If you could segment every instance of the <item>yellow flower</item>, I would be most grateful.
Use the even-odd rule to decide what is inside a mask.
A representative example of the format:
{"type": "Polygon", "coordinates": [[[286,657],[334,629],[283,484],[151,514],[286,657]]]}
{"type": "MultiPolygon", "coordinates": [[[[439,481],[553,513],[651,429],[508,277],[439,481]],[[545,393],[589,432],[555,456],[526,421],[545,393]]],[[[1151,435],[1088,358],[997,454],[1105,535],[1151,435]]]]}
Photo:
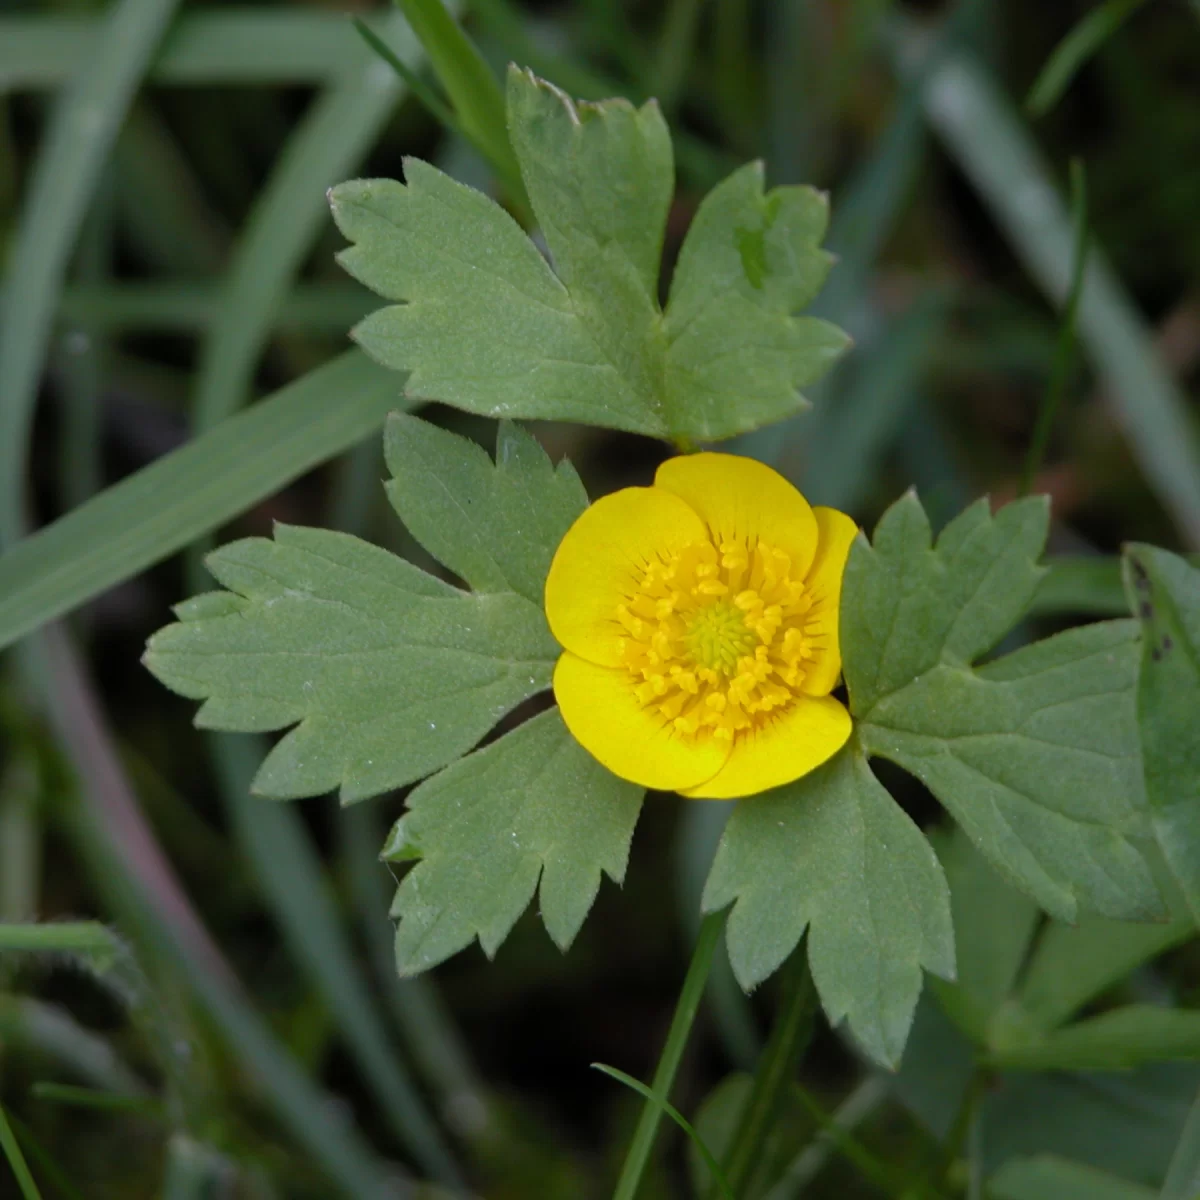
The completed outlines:
{"type": "Polygon", "coordinates": [[[567,532],[556,553],[545,585],[548,623],[563,649],[552,684],[563,718],[577,740],[614,774],[640,784],[697,798],[730,798],[751,795],[799,778],[831,757],[848,739],[852,722],[846,708],[829,694],[839,679],[838,613],[842,576],[856,526],[844,513],[813,507],[774,470],[750,459],[713,452],[672,458],[659,467],[653,487],[619,490],[590,506],[567,532]]]}

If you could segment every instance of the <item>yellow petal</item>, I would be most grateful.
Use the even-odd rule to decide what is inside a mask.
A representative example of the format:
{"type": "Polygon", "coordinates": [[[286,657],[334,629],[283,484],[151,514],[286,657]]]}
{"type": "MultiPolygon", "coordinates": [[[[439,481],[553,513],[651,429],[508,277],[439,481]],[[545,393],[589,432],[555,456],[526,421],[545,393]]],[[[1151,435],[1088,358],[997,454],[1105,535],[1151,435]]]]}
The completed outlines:
{"type": "Polygon", "coordinates": [[[859,529],[850,517],[833,509],[818,507],[813,510],[818,524],[818,550],[805,582],[813,599],[813,606],[806,618],[810,626],[818,625],[811,633],[821,644],[822,648],[807,670],[800,689],[808,695],[821,696],[828,694],[838,682],[842,666],[839,637],[839,616],[841,587],[850,547],[859,529]]]}
{"type": "Polygon", "coordinates": [[[642,707],[634,694],[630,675],[626,670],[599,667],[567,651],[559,658],[552,684],[562,717],[572,734],[595,758],[616,775],[649,788],[675,791],[702,783],[720,770],[730,753],[730,744],[710,738],[690,740],[678,735],[664,717],[642,707]]]}
{"type": "Polygon", "coordinates": [[[617,619],[616,608],[635,593],[646,564],[709,536],[701,519],[680,497],[656,488],[627,488],[604,497],[585,510],[563,538],[551,564],[545,588],[546,615],[555,638],[566,649],[591,662],[611,668],[621,665],[620,640],[627,635],[617,619]]]}
{"type": "Polygon", "coordinates": [[[795,487],[774,470],[748,457],[715,453],[701,453],[670,458],[659,467],[654,485],[680,496],[704,519],[717,543],[742,539],[761,540],[784,551],[791,559],[791,577],[801,580],[808,572],[817,547],[817,527],[812,508],[795,487]]]}
{"type": "Polygon", "coordinates": [[[851,718],[845,707],[834,698],[801,696],[778,717],[756,730],[738,737],[726,765],[711,778],[690,788],[678,789],[686,796],[699,799],[730,799],[753,795],[788,783],[806,774],[826,761],[844,745],[851,733],[851,718]]]}

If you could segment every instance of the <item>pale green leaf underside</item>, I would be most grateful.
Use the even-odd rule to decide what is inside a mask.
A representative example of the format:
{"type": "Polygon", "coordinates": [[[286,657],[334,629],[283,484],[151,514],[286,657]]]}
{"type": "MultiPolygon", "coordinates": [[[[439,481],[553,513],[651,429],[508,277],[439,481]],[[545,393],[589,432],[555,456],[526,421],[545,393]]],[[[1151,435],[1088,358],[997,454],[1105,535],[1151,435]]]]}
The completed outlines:
{"type": "Polygon", "coordinates": [[[1179,883],[1194,918],[1200,923],[1200,571],[1170,552],[1145,545],[1133,545],[1126,548],[1125,573],[1130,603],[1142,623],[1143,639],[1137,698],[1146,790],[1153,830],[1171,871],[1179,883]]]}
{"type": "Polygon", "coordinates": [[[410,373],[405,392],[491,416],[572,420],[664,437],[717,440],[789,415],[804,403],[798,389],[818,378],[849,343],[843,332],[823,321],[797,315],[819,289],[830,260],[819,247],[828,216],[824,199],[808,188],[783,188],[764,195],[760,165],[738,171],[709,195],[685,241],[665,316],[656,299],[659,258],[674,179],[669,136],[655,104],[637,109],[622,99],[575,106],[562,92],[516,69],[508,78],[509,127],[527,189],[553,259],[553,269],[508,214],[493,201],[418,160],[405,160],[405,184],[387,180],[350,181],[331,190],[332,212],[342,232],[353,244],[339,258],[348,271],[394,305],[372,314],[354,330],[359,343],[382,364],[410,373]]]}
{"type": "Polygon", "coordinates": [[[1136,624],[1125,621],[1084,626],[1020,650],[977,671],[940,664],[875,704],[860,730],[868,751],[896,762],[925,783],[1002,873],[1060,919],[1073,921],[1081,905],[1107,916],[1149,920],[1164,914],[1151,872],[1129,837],[1144,830],[1144,800],[1134,707],[1134,687],[1138,649],[1136,624]]]}
{"type": "Polygon", "coordinates": [[[540,609],[516,594],[470,595],[451,587],[388,552],[345,534],[280,525],[273,540],[250,538],[223,547],[208,557],[209,570],[229,591],[199,596],[177,608],[179,621],[151,637],[144,662],[172,690],[204,702],[196,721],[203,727],[235,731],[267,731],[296,725],[269,754],[255,780],[256,792],[285,799],[339,789],[347,802],[410,783],[464,754],[521,700],[548,687],[557,650],[540,609]]]}
{"type": "Polygon", "coordinates": [[[384,856],[394,861],[418,859],[398,887],[391,915],[399,919],[396,942],[397,963],[402,975],[423,971],[477,940],[491,957],[540,887],[540,913],[551,938],[564,950],[572,942],[597,894],[602,872],[621,883],[644,790],[612,775],[576,743],[554,708],[423,782],[408,798],[409,809],[392,834],[384,856]]]}
{"type": "Polygon", "coordinates": [[[401,520],[427,551],[479,593],[513,591],[541,607],[545,580],[553,554],[569,527],[587,505],[587,496],[571,464],[564,459],[556,469],[536,439],[518,427],[503,422],[497,436],[496,464],[478,444],[410,416],[395,413],[388,422],[385,434],[385,457],[392,476],[386,490],[401,520]]]}
{"type": "Polygon", "coordinates": [[[1080,906],[1122,919],[1148,919],[1164,913],[1152,875],[1130,838],[1146,831],[1140,756],[1134,710],[1138,631],[1131,621],[1075,629],[975,670],[971,663],[992,648],[1023,614],[1044,570],[1037,565],[1049,518],[1044,496],[1017,501],[992,514],[985,500],[971,506],[950,523],[933,545],[928,518],[912,492],[887,510],[870,545],[861,536],[851,550],[844,583],[841,628],[844,669],[851,705],[866,752],[890,758],[923,781],[1002,874],[1060,919],[1074,920],[1080,906]]]}
{"type": "Polygon", "coordinates": [[[734,903],[725,934],[737,980],[748,990],[770,975],[785,959],[807,929],[810,964],[821,1001],[832,1023],[845,1018],[855,1037],[875,1060],[893,1067],[899,1061],[921,987],[922,967],[948,978],[954,975],[953,935],[946,880],[929,843],[878,782],[854,743],[829,763],[795,783],[738,804],[729,819],[704,892],[703,907],[712,912],[734,903]]]}

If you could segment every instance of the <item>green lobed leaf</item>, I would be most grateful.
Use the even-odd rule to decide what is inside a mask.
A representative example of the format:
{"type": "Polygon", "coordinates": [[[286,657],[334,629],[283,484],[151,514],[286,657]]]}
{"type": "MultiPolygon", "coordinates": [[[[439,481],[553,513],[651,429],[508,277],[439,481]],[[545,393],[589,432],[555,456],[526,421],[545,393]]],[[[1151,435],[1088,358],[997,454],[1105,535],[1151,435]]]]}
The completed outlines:
{"type": "Polygon", "coordinates": [[[924,782],[1001,872],[1061,920],[1074,921],[1080,905],[1104,915],[1124,919],[1156,919],[1165,912],[1150,870],[1130,838],[1142,831],[1144,799],[1132,698],[1137,656],[1136,625],[1125,620],[1084,626],[1024,648],[977,671],[940,664],[876,704],[861,733],[869,751],[889,758],[924,782]]]}
{"type": "Polygon", "coordinates": [[[796,315],[814,299],[824,281],[833,257],[819,248],[828,223],[828,200],[810,187],[779,187],[765,194],[763,164],[755,162],[736,170],[704,199],[683,243],[665,315],[667,412],[672,428],[700,438],[721,438],[782,419],[806,405],[798,390],[818,380],[850,345],[848,336],[827,320],[796,315]]]}
{"type": "Polygon", "coordinates": [[[748,991],[776,970],[808,928],[808,951],[815,984],[831,1022],[846,1019],[852,1033],[873,1059],[892,1067],[899,1061],[921,987],[921,967],[950,979],[954,973],[954,949],[947,883],[931,846],[872,774],[858,744],[852,743],[827,764],[794,783],[736,805],[721,841],[703,897],[703,908],[709,912],[734,904],[725,930],[731,961],[739,982],[748,991]]]}
{"type": "Polygon", "coordinates": [[[784,188],[764,194],[760,165],[738,170],[706,199],[684,244],[665,316],[658,304],[659,261],[674,179],[670,137],[654,102],[639,109],[620,99],[578,104],[530,73],[512,68],[508,80],[508,124],[526,186],[553,259],[553,270],[513,219],[493,201],[418,160],[405,160],[405,183],[379,179],[344,183],[329,193],[334,219],[352,245],[338,257],[347,271],[394,304],[369,315],[353,332],[366,351],[386,366],[409,372],[407,396],[438,400],[490,416],[567,419],[675,439],[720,439],[788,415],[804,404],[798,390],[824,372],[849,341],[829,323],[796,315],[821,285],[830,260],[818,247],[827,220],[826,200],[808,188],[784,188]]]}
{"type": "Polygon", "coordinates": [[[545,580],[553,554],[568,528],[587,506],[587,496],[572,465],[565,459],[555,468],[535,438],[512,424],[502,423],[498,434],[495,466],[485,450],[473,442],[406,414],[392,414],[385,430],[385,457],[393,478],[387,485],[388,496],[404,524],[425,549],[478,593],[513,591],[541,607],[545,580]]]}
{"type": "Polygon", "coordinates": [[[1195,919],[1200,923],[1200,572],[1176,554],[1137,543],[1126,548],[1124,563],[1127,592],[1131,606],[1143,625],[1142,654],[1137,690],[1137,711],[1141,740],[1146,792],[1155,836],[1195,919]]]}
{"type": "Polygon", "coordinates": [[[555,709],[538,716],[425,781],[408,798],[409,809],[393,831],[383,856],[390,861],[418,860],[399,885],[391,915],[399,919],[396,943],[397,966],[404,975],[432,967],[477,939],[490,958],[538,889],[542,920],[555,943],[564,950],[571,944],[596,896],[603,871],[620,884],[644,790],[611,774],[575,742],[555,709]]]}
{"type": "Polygon", "coordinates": [[[973,505],[948,525],[933,546],[927,516],[912,493],[887,510],[869,546],[861,536],[850,552],[843,593],[842,646],[851,705],[865,750],[893,760],[925,783],[1004,876],[1061,919],[1074,920],[1080,905],[1122,920],[1156,918],[1164,912],[1151,872],[1130,839],[1145,830],[1144,795],[1133,700],[1137,652],[1137,626],[1127,621],[1083,627],[1018,651],[977,670],[970,663],[995,645],[1026,609],[1043,572],[1037,563],[1047,528],[1045,498],[1018,501],[991,515],[985,501],[973,505]]]}
{"type": "Polygon", "coordinates": [[[947,525],[934,548],[929,521],[915,493],[911,491],[889,508],[877,525],[871,545],[860,539],[847,562],[841,630],[846,680],[856,716],[868,719],[875,704],[941,661],[964,666],[992,648],[1024,613],[1045,570],[1036,565],[1047,535],[1049,512],[1046,496],[1018,500],[991,516],[986,498],[977,501],[947,525]]]}
{"type": "Polygon", "coordinates": [[[1127,1070],[1152,1062],[1200,1061],[1200,1012],[1142,1004],[1118,1008],[1048,1033],[1044,1037],[995,1051],[989,1058],[998,1067],[1017,1070],[1053,1070],[1108,1071],[1127,1070]]]}
{"type": "Polygon", "coordinates": [[[255,538],[234,542],[207,556],[207,567],[228,591],[201,595],[176,607],[180,620],[151,637],[144,662],[163,683],[186,696],[205,701],[196,718],[199,727],[244,732],[273,730],[300,723],[275,746],[255,776],[254,791],[280,799],[313,795],[340,788],[344,803],[410,783],[467,752],[505,714],[527,697],[548,687],[557,650],[540,609],[513,593],[479,596],[463,593],[384,550],[345,534],[278,524],[274,540],[255,538]]]}

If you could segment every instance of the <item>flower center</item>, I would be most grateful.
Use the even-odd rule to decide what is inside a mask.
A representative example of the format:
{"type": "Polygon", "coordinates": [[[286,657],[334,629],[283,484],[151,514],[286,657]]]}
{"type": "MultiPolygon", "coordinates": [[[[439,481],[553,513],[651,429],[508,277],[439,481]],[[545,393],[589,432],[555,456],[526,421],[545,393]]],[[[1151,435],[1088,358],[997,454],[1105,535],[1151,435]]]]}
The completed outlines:
{"type": "Polygon", "coordinates": [[[682,638],[687,652],[696,664],[709,668],[725,676],[733,675],[741,658],[752,655],[759,640],[753,631],[746,626],[743,612],[727,601],[718,600],[705,607],[698,608],[685,622],[687,628],[682,638]]]}
{"type": "Polygon", "coordinates": [[[684,736],[731,739],[758,726],[795,699],[811,661],[824,650],[828,638],[810,612],[813,602],[802,581],[792,578],[789,555],[765,543],[738,539],[715,544],[707,540],[646,564],[635,592],[618,606],[616,616],[625,631],[621,657],[638,700],[684,736]]]}

